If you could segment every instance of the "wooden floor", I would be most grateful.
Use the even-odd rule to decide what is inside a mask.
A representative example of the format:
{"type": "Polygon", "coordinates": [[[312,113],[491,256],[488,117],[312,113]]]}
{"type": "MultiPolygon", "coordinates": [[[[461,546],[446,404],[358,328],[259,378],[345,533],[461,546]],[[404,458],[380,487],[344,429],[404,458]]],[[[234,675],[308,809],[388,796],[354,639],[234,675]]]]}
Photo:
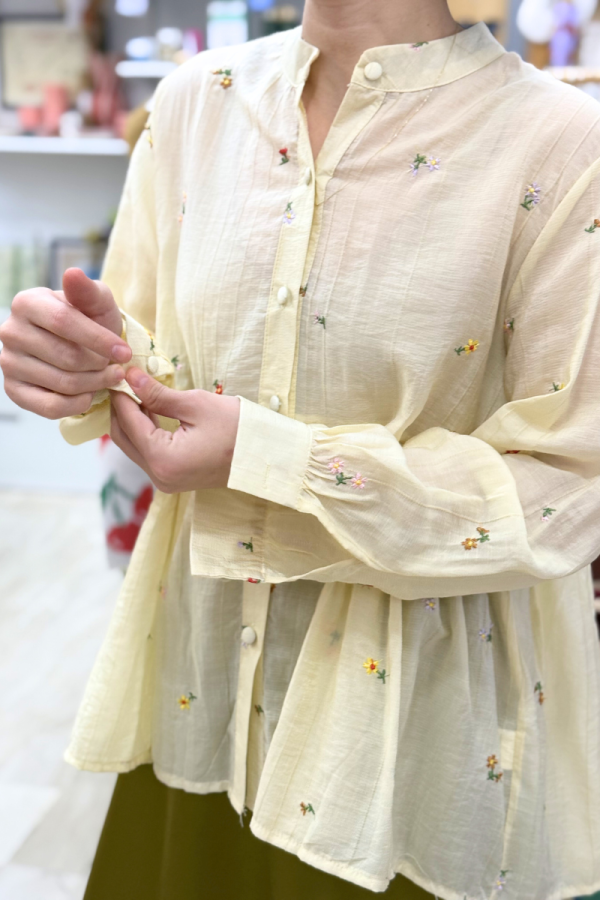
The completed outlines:
{"type": "Polygon", "coordinates": [[[0,900],[81,900],[91,863],[114,783],[114,776],[78,772],[61,760],[85,683],[106,628],[122,577],[121,572],[107,568],[98,495],[74,495],[0,491],[0,703],[0,900]]]}

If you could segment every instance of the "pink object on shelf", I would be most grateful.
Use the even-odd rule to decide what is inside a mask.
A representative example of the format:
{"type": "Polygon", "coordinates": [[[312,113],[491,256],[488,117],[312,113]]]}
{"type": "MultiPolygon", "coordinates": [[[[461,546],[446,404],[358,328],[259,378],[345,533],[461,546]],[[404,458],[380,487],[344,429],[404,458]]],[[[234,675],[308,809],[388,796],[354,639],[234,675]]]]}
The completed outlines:
{"type": "Polygon", "coordinates": [[[37,134],[41,128],[42,120],[42,108],[38,106],[23,106],[18,109],[18,116],[21,129],[24,134],[37,134]]]}
{"type": "Polygon", "coordinates": [[[69,109],[69,95],[65,86],[61,84],[48,83],[44,87],[44,102],[42,110],[42,133],[45,135],[55,135],[59,133],[60,119],[63,113],[69,109]]]}

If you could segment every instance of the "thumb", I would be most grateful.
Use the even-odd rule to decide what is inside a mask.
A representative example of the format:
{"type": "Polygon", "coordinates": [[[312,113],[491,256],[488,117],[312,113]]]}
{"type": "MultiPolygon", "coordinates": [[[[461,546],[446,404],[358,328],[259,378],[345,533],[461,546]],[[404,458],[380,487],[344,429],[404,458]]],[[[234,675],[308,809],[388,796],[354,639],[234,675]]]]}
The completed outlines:
{"type": "Polygon", "coordinates": [[[168,388],[144,372],[139,367],[131,366],[126,373],[126,380],[142,402],[143,406],[152,413],[190,423],[193,415],[193,404],[190,397],[191,391],[179,391],[168,388]]]}
{"type": "Polygon", "coordinates": [[[71,268],[66,270],[63,276],[63,287],[66,300],[91,319],[120,337],[122,332],[122,317],[111,292],[107,285],[99,281],[93,281],[79,268],[71,268]]]}

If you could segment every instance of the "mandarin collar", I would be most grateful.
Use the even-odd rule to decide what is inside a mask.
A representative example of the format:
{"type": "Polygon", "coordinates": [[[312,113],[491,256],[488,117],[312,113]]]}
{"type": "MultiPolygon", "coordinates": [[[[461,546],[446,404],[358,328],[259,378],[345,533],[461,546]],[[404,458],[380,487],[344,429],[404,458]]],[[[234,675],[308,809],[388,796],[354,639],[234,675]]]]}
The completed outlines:
{"type": "MultiPolygon", "coordinates": [[[[479,22],[458,33],[417,45],[404,43],[374,47],[364,51],[353,71],[351,83],[367,89],[388,92],[408,92],[422,90],[452,82],[473,73],[487,65],[508,51],[496,39],[485,22],[479,22]]],[[[319,50],[302,38],[302,25],[286,33],[282,57],[282,63],[285,74],[294,85],[301,85],[306,81],[312,62],[319,56],[319,50]]]]}

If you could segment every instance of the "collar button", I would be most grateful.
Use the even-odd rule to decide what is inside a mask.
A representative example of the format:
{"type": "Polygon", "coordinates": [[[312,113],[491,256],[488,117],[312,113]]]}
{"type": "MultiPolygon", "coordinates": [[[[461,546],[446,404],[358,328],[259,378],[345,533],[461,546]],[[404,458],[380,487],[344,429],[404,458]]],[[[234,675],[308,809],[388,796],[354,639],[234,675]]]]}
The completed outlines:
{"type": "Polygon", "coordinates": [[[370,62],[365,66],[364,73],[365,77],[370,81],[376,81],[382,77],[383,71],[382,66],[377,62],[370,62]]]}

